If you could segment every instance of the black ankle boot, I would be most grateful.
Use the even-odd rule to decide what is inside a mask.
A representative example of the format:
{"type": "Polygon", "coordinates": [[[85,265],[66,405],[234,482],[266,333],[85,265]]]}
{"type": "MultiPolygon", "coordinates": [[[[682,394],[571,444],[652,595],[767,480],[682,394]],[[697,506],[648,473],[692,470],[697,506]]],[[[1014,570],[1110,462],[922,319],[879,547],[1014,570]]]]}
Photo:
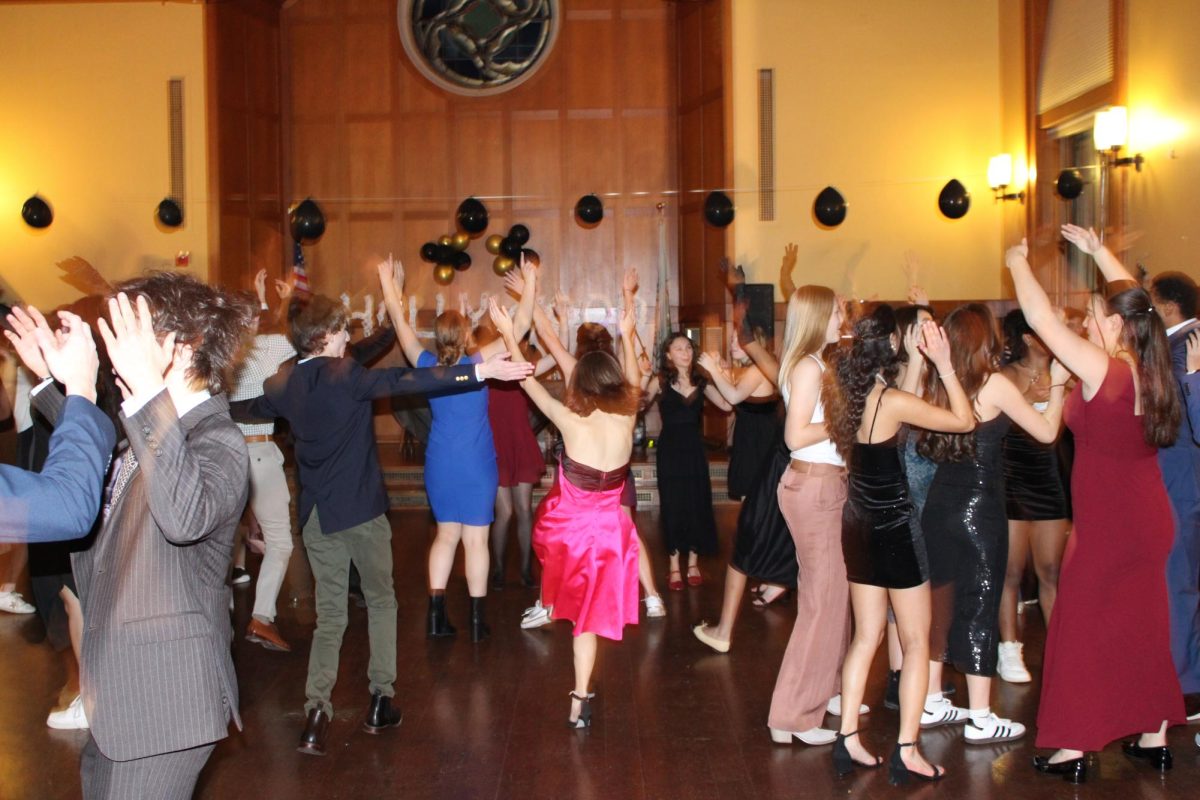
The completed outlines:
{"type": "Polygon", "coordinates": [[[427,618],[427,638],[439,638],[452,637],[456,634],[456,630],[450,623],[447,617],[444,594],[430,595],[429,602],[429,608],[427,618]]]}
{"type": "Polygon", "coordinates": [[[366,732],[373,734],[378,734],[389,728],[398,727],[402,721],[402,714],[399,708],[394,707],[391,703],[392,698],[383,695],[377,690],[372,697],[363,727],[366,732]]]}
{"type": "Polygon", "coordinates": [[[479,642],[486,638],[490,635],[490,629],[485,620],[485,597],[470,597],[470,624],[471,638],[472,642],[479,642]]]}

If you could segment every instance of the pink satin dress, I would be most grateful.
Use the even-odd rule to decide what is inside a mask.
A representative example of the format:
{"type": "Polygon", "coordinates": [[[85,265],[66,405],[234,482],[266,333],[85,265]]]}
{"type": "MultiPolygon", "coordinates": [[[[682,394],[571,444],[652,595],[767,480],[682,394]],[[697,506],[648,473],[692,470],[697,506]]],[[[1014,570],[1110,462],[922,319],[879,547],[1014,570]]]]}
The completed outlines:
{"type": "Polygon", "coordinates": [[[639,548],[636,527],[621,506],[621,498],[629,468],[627,464],[616,470],[604,472],[573,461],[564,453],[561,458],[556,483],[537,508],[533,531],[533,549],[542,565],[542,604],[552,608],[552,618],[571,620],[574,624],[574,634],[593,633],[609,639],[622,640],[624,626],[638,623],[638,567],[639,548]]]}

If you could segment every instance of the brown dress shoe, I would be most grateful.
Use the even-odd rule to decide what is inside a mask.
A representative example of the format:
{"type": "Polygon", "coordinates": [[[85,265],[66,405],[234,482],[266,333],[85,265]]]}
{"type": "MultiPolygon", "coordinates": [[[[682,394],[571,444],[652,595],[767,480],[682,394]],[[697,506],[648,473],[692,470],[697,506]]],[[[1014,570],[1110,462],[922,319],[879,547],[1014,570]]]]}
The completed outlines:
{"type": "Polygon", "coordinates": [[[292,647],[282,638],[274,623],[264,622],[252,617],[245,634],[246,640],[260,644],[270,650],[290,652],[292,647]]]}
{"type": "Polygon", "coordinates": [[[324,756],[326,752],[325,745],[329,720],[329,715],[321,708],[313,708],[308,714],[305,728],[296,751],[304,754],[324,756]]]}

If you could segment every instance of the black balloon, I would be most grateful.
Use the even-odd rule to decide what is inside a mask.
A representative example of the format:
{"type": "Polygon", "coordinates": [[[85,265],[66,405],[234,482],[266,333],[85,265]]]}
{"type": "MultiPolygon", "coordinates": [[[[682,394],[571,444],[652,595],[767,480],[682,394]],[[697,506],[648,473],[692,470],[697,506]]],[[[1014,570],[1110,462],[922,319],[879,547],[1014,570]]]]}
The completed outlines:
{"type": "Polygon", "coordinates": [[[505,238],[501,243],[500,248],[500,254],[507,257],[515,260],[519,258],[520,253],[522,249],[522,245],[510,236],[505,238]]]}
{"type": "Polygon", "coordinates": [[[814,202],[813,213],[820,224],[827,227],[835,227],[841,224],[845,219],[847,211],[847,206],[844,198],[839,191],[831,186],[826,186],[817,196],[814,202]]]}
{"type": "Polygon", "coordinates": [[[516,224],[509,230],[508,238],[516,243],[517,247],[522,247],[529,241],[530,235],[529,229],[524,225],[520,224],[516,224]]]}
{"type": "Polygon", "coordinates": [[[1083,192],[1084,184],[1083,178],[1081,172],[1077,169],[1067,169],[1060,172],[1055,185],[1057,193],[1064,199],[1072,200],[1076,198],[1083,192]]]}
{"type": "Polygon", "coordinates": [[[707,196],[704,206],[704,216],[709,223],[717,227],[726,227],[734,220],[734,206],[729,197],[723,191],[713,191],[707,196]]]}
{"type": "Polygon", "coordinates": [[[307,198],[295,207],[290,213],[290,228],[292,236],[296,241],[303,243],[313,243],[321,237],[325,230],[325,218],[320,208],[311,198],[307,198]]]}
{"type": "Polygon", "coordinates": [[[452,264],[457,251],[453,249],[451,244],[435,244],[435,258],[432,260],[439,265],[452,264]]]}
{"type": "Polygon", "coordinates": [[[583,224],[594,225],[600,222],[603,218],[604,210],[601,199],[593,193],[580,198],[575,205],[575,215],[583,224]]]}
{"type": "Polygon", "coordinates": [[[420,253],[421,258],[427,262],[436,262],[438,254],[438,245],[433,242],[427,242],[421,246],[420,253]]]}
{"type": "Polygon", "coordinates": [[[459,206],[457,212],[457,223],[462,230],[470,234],[475,235],[483,232],[488,226],[489,219],[487,210],[483,203],[474,197],[464,200],[459,206]]]}
{"type": "Polygon", "coordinates": [[[179,227],[183,221],[183,210],[173,198],[166,198],[160,202],[157,208],[156,213],[158,219],[164,226],[172,228],[179,227]]]}
{"type": "Polygon", "coordinates": [[[53,213],[47,202],[39,196],[33,195],[23,205],[21,211],[22,219],[31,227],[40,229],[48,227],[53,220],[53,213]]]}
{"type": "Polygon", "coordinates": [[[455,270],[462,271],[466,270],[471,266],[472,262],[471,256],[466,251],[461,251],[454,254],[451,263],[455,270]]]}
{"type": "Polygon", "coordinates": [[[951,179],[940,192],[938,199],[939,210],[948,218],[953,219],[959,219],[967,213],[970,203],[970,196],[965,187],[956,179],[951,179]]]}

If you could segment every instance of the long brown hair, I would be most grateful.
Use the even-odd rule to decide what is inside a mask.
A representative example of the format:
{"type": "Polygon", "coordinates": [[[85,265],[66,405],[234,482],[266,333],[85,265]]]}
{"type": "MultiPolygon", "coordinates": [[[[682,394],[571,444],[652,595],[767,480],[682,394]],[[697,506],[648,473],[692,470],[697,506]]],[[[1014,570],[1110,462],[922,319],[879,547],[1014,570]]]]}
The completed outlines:
{"type": "Polygon", "coordinates": [[[658,376],[660,385],[664,390],[669,386],[677,385],[679,375],[678,371],[670,360],[668,352],[672,344],[678,339],[684,339],[689,345],[692,352],[692,358],[689,368],[689,381],[695,387],[699,386],[704,374],[698,366],[698,349],[695,343],[685,334],[681,331],[672,332],[663,342],[659,354],[658,376]]]}
{"type": "Polygon", "coordinates": [[[448,366],[456,365],[466,352],[470,339],[470,322],[465,316],[456,310],[446,310],[435,319],[434,334],[437,360],[439,365],[448,366]]]}
{"type": "MultiPolygon", "coordinates": [[[[953,369],[968,398],[973,402],[990,376],[998,370],[1002,349],[996,328],[995,317],[988,306],[972,302],[955,309],[944,321],[943,328],[950,343],[953,369]]],[[[975,432],[957,434],[923,431],[918,439],[917,452],[934,461],[965,461],[975,457],[975,432]]],[[[944,408],[949,408],[949,398],[935,369],[926,376],[925,395],[935,404],[944,408]]]]}
{"type": "Polygon", "coordinates": [[[578,360],[565,393],[564,404],[568,409],[579,416],[586,417],[596,410],[611,414],[634,415],[638,410],[641,393],[640,388],[627,383],[620,365],[612,355],[603,351],[588,352],[578,360]]]}
{"type": "Polygon", "coordinates": [[[1149,295],[1143,288],[1130,288],[1106,298],[1097,296],[1104,304],[1106,313],[1120,315],[1123,321],[1119,342],[1120,347],[1135,357],[1141,401],[1143,433],[1146,443],[1152,447],[1167,447],[1174,443],[1178,435],[1182,412],[1173,372],[1169,346],[1162,321],[1153,309],[1149,295]]]}
{"type": "Polygon", "coordinates": [[[869,314],[860,318],[854,325],[852,342],[849,348],[840,348],[832,355],[833,369],[826,369],[822,394],[826,415],[826,427],[838,451],[844,458],[848,458],[857,440],[857,431],[861,425],[867,396],[876,382],[876,374],[889,384],[894,380],[899,368],[897,354],[891,337],[897,333],[895,314],[891,306],[880,304],[869,314]]]}

